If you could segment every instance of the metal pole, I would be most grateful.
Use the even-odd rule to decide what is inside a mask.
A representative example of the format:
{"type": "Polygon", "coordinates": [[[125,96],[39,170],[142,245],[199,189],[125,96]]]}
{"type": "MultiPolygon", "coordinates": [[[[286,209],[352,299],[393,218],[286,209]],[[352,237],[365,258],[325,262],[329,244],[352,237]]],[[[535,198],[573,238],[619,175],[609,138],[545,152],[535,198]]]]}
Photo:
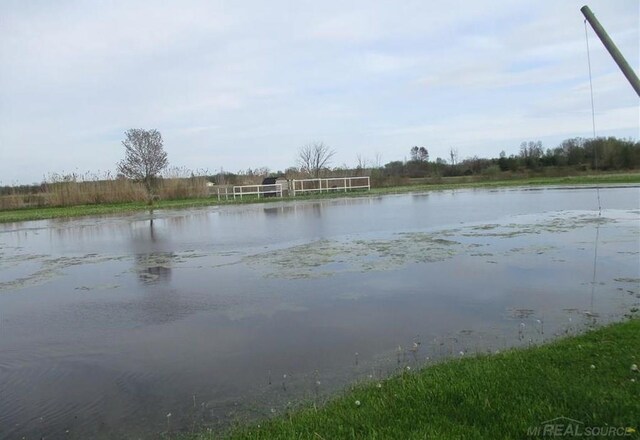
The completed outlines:
{"type": "Polygon", "coordinates": [[[610,38],[607,33],[588,6],[585,5],[580,9],[583,14],[594,30],[618,66],[640,98],[640,81],[638,77],[614,43],[610,38]]]}

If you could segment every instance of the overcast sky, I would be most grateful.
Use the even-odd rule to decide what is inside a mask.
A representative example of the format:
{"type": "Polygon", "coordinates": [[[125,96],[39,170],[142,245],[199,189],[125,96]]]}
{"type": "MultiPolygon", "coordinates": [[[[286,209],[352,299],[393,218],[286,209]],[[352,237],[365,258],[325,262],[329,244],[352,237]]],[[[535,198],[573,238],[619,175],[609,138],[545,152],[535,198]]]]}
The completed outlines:
{"type": "MultiPolygon", "coordinates": [[[[332,165],[355,165],[357,154],[372,160],[378,152],[383,163],[406,158],[412,145],[426,146],[432,159],[448,157],[449,147],[457,148],[461,158],[516,153],[522,141],[541,139],[545,148],[556,146],[563,138],[592,135],[585,31],[580,8],[585,1],[558,0],[514,1],[277,1],[100,1],[0,0],[0,184],[40,182],[49,172],[112,172],[125,153],[121,142],[128,128],[157,128],[162,133],[171,165],[197,169],[238,171],[262,166],[277,171],[295,165],[297,149],[306,142],[323,141],[337,151],[332,165]]],[[[639,138],[640,113],[637,96],[589,27],[597,134],[639,138]]],[[[634,69],[639,67],[639,0],[593,0],[588,3],[634,69]]]]}

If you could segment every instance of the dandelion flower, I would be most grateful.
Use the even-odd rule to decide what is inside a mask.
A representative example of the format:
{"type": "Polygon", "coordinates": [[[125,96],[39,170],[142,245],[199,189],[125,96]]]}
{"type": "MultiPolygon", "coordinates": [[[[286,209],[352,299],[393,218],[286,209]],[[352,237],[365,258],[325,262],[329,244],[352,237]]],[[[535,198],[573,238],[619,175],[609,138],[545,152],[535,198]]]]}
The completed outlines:
{"type": "Polygon", "coordinates": [[[637,364],[632,364],[630,368],[632,372],[638,372],[639,370],[637,364]]]}
{"type": "Polygon", "coordinates": [[[593,369],[597,368],[594,366],[596,365],[591,364],[590,368],[593,369]]]}
{"type": "Polygon", "coordinates": [[[358,400],[356,400],[355,403],[356,406],[360,406],[361,404],[362,403],[358,400]]]}

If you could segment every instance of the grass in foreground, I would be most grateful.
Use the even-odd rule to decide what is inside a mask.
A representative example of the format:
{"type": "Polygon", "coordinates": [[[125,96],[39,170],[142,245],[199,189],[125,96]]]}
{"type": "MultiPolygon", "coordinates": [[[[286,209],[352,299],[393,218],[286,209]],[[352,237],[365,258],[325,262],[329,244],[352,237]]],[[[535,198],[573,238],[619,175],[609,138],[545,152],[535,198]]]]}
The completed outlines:
{"type": "MultiPolygon", "coordinates": [[[[366,192],[335,192],[285,198],[285,200],[301,200],[366,196],[469,188],[496,188],[500,187],[562,185],[566,186],[590,184],[635,184],[640,183],[640,173],[624,174],[604,174],[583,176],[519,178],[507,180],[461,181],[438,183],[429,183],[405,186],[374,188],[366,192]]],[[[116,214],[154,209],[173,209],[220,205],[253,203],[276,202],[284,200],[279,198],[251,198],[222,200],[218,202],[217,197],[174,200],[160,200],[151,207],[146,203],[142,202],[107,204],[83,205],[64,207],[28,208],[0,211],[0,223],[16,222],[57,218],[67,218],[99,215],[116,214]]]]}
{"type": "MultiPolygon", "coordinates": [[[[600,329],[577,337],[561,340],[544,346],[523,350],[513,350],[497,355],[455,360],[413,372],[408,372],[381,382],[362,385],[320,408],[304,407],[293,413],[232,431],[230,439],[388,439],[462,438],[467,439],[531,438],[530,429],[543,428],[543,422],[559,417],[566,417],[581,422],[576,425],[584,434],[587,428],[612,427],[626,438],[639,438],[640,424],[640,373],[631,370],[632,364],[640,364],[640,320],[636,319],[600,329]]],[[[184,436],[191,440],[214,439],[212,432],[184,436]]],[[[558,419],[552,423],[567,425],[572,422],[558,419]]]]}

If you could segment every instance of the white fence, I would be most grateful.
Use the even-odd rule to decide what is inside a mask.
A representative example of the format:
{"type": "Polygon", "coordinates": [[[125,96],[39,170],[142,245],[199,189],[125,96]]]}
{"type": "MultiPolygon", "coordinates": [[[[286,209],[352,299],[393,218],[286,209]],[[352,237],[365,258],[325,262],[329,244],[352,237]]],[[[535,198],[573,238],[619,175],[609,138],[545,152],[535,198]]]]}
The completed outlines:
{"type": "Polygon", "coordinates": [[[363,177],[326,178],[292,180],[292,194],[294,195],[309,192],[333,192],[342,191],[346,192],[353,189],[365,189],[370,190],[370,179],[367,175],[363,177]]]}
{"type": "Polygon", "coordinates": [[[245,195],[256,195],[259,197],[264,197],[275,196],[282,197],[283,193],[282,184],[272,184],[268,185],[253,185],[233,186],[233,194],[234,200],[238,195],[241,199],[245,195]]]}
{"type": "Polygon", "coordinates": [[[233,196],[232,187],[227,185],[223,185],[219,186],[215,186],[209,187],[209,196],[216,196],[219,201],[223,199],[228,200],[229,196],[233,196]]]}

